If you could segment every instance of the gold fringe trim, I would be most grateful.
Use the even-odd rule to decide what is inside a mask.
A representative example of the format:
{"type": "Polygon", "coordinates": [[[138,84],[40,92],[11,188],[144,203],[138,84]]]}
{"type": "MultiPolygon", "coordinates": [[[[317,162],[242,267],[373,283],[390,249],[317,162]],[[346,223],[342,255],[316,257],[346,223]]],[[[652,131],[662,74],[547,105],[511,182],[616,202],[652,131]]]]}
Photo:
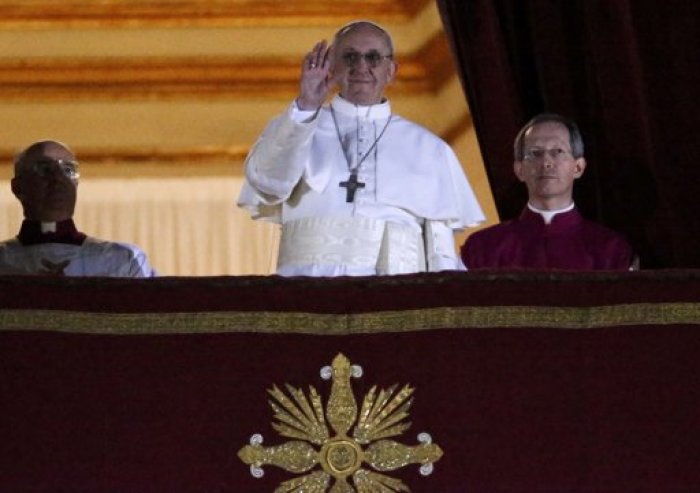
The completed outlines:
{"type": "Polygon", "coordinates": [[[640,303],[587,307],[498,306],[488,307],[440,307],[427,309],[345,314],[327,314],[296,312],[265,312],[131,313],[127,314],[44,310],[0,310],[0,331],[48,331],[74,333],[123,335],[136,334],[251,333],[339,335],[390,332],[409,332],[449,328],[465,329],[476,328],[514,328],[537,327],[560,329],[592,329],[615,326],[689,324],[700,324],[700,303],[640,303]]]}

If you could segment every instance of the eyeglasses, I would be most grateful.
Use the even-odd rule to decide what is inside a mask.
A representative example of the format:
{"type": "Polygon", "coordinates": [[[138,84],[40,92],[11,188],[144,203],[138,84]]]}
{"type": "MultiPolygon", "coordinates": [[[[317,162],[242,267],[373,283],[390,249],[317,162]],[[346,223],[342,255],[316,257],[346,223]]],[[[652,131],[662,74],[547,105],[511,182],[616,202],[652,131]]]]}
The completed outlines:
{"type": "Polygon", "coordinates": [[[71,180],[77,180],[80,176],[79,167],[79,163],[73,160],[55,159],[42,159],[33,163],[32,170],[40,176],[45,176],[48,174],[57,166],[62,173],[71,180]]]}
{"type": "Polygon", "coordinates": [[[373,50],[366,53],[362,53],[354,51],[347,52],[341,55],[341,58],[345,65],[350,68],[354,68],[359,65],[360,59],[364,58],[367,65],[372,68],[376,68],[384,59],[392,59],[394,55],[381,55],[377,50],[373,50]]]}
{"type": "Polygon", "coordinates": [[[524,151],[524,160],[529,161],[539,161],[545,158],[546,154],[555,161],[562,161],[566,159],[571,156],[571,152],[560,148],[553,148],[549,149],[539,148],[534,148],[524,151]]]}

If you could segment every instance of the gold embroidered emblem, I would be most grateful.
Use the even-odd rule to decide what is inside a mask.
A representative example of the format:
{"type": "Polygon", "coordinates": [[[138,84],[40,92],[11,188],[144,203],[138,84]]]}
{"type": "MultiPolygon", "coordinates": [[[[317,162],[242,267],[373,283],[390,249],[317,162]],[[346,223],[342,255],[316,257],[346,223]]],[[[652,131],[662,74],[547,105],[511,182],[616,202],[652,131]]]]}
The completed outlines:
{"type": "Polygon", "coordinates": [[[410,464],[420,464],[420,473],[426,476],[432,473],[434,464],[444,453],[426,432],[418,435],[419,445],[410,446],[388,439],[402,434],[412,425],[408,419],[414,389],[407,385],[397,391],[398,385],[378,391],[374,385],[365,396],[359,411],[350,383],[350,377],[361,378],[363,368],[352,364],[343,354],[337,354],[330,367],[321,368],[322,379],[332,379],[331,391],[324,411],[321,397],[314,387],[310,385],[308,397],[302,390],[286,384],[286,394],[275,385],[267,391],[274,398],[270,402],[274,415],[273,428],[282,436],[294,439],[278,446],[262,447],[263,438],[259,433],[252,436],[249,443],[238,452],[239,459],[250,466],[253,477],[263,477],[263,465],[274,465],[290,472],[305,475],[283,482],[276,488],[275,493],[325,493],[334,479],[329,493],[409,492],[409,488],[400,480],[381,473],[398,469],[410,464]],[[328,424],[334,433],[332,437],[328,424]]]}

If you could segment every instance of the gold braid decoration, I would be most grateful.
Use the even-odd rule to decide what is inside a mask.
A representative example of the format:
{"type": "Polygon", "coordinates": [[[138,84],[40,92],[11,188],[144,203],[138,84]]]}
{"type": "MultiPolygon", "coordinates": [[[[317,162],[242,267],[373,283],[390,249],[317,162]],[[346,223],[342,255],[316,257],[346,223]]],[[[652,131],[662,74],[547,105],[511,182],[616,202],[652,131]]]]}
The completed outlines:
{"type": "Polygon", "coordinates": [[[347,314],[331,314],[296,312],[250,312],[134,313],[129,314],[50,310],[0,310],[0,331],[31,331],[35,330],[76,333],[111,334],[175,334],[198,333],[233,333],[242,332],[337,335],[385,332],[407,332],[446,328],[506,328],[537,327],[567,329],[579,329],[637,325],[700,324],[700,302],[679,302],[675,303],[641,303],[579,307],[525,306],[478,306],[446,307],[347,314]]]}

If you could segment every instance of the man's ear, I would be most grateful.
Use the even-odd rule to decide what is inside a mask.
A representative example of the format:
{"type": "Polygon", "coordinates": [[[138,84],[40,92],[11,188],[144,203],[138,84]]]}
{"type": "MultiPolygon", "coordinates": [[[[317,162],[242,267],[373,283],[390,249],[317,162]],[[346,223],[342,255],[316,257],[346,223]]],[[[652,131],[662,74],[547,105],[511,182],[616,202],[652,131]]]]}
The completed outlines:
{"type": "Polygon", "coordinates": [[[523,174],[522,165],[522,161],[515,160],[513,165],[514,173],[520,182],[525,182],[525,180],[523,174]]]}
{"type": "Polygon", "coordinates": [[[395,78],[399,68],[398,63],[391,59],[390,62],[390,67],[388,73],[387,80],[387,84],[391,83],[394,79],[395,78]]]}
{"type": "Polygon", "coordinates": [[[584,157],[580,157],[575,160],[574,173],[574,178],[578,178],[581,177],[585,169],[587,163],[584,157]]]}
{"type": "Polygon", "coordinates": [[[339,85],[338,74],[336,70],[337,62],[334,56],[331,56],[329,62],[329,66],[326,81],[329,86],[335,86],[339,85]]]}
{"type": "Polygon", "coordinates": [[[17,177],[13,177],[11,180],[11,188],[12,192],[18,200],[22,201],[22,188],[20,183],[17,177]]]}
{"type": "Polygon", "coordinates": [[[335,66],[336,62],[335,57],[335,45],[331,44],[325,54],[324,62],[328,62],[328,71],[329,77],[333,77],[335,70],[335,66]]]}

